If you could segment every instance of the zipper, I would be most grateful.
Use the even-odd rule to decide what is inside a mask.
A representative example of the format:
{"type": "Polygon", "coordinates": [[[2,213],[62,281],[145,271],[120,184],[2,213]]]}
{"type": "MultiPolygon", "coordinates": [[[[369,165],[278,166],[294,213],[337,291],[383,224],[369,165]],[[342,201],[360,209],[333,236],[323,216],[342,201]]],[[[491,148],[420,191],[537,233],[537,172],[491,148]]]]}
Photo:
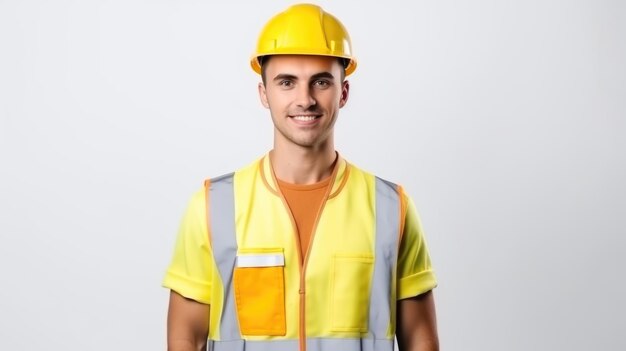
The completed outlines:
{"type": "Polygon", "coordinates": [[[326,192],[322,200],[316,216],[308,246],[304,258],[302,256],[300,239],[294,217],[279,186],[271,163],[271,159],[267,158],[270,162],[270,167],[271,173],[276,190],[289,216],[292,226],[292,231],[294,235],[297,247],[297,253],[300,265],[299,302],[299,351],[306,351],[306,284],[305,280],[308,263],[309,254],[313,245],[319,221],[326,203],[332,191],[339,167],[339,156],[337,155],[329,184],[326,192]]]}

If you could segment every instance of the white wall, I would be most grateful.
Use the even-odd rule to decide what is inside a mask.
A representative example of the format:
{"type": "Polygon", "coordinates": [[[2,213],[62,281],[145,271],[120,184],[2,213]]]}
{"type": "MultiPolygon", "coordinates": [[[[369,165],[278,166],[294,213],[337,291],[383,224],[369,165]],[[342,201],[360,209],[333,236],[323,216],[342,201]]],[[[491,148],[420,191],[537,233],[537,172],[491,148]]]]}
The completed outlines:
{"type": "MultiPolygon", "coordinates": [[[[337,145],[347,159],[384,177],[404,184],[420,209],[440,283],[436,291],[441,342],[444,350],[622,350],[626,348],[625,258],[626,180],[626,40],[625,3],[620,1],[451,1],[319,2],[342,20],[350,30],[360,67],[351,79],[352,95],[337,124],[337,145]]],[[[0,3],[0,350],[164,350],[167,291],[159,286],[171,254],[176,229],[189,197],[205,178],[234,170],[264,153],[271,145],[271,123],[256,95],[257,78],[247,64],[262,24],[291,2],[137,1],[6,1],[0,3]]]]}

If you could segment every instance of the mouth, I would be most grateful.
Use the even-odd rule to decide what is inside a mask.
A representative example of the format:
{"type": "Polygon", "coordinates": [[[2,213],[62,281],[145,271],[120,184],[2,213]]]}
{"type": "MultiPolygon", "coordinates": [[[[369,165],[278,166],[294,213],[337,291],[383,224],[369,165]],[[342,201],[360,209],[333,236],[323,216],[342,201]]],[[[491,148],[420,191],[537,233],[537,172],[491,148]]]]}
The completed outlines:
{"type": "Polygon", "coordinates": [[[302,114],[298,115],[289,115],[288,117],[292,120],[298,124],[303,125],[307,125],[315,123],[320,117],[321,119],[321,115],[313,114],[302,114]]]}

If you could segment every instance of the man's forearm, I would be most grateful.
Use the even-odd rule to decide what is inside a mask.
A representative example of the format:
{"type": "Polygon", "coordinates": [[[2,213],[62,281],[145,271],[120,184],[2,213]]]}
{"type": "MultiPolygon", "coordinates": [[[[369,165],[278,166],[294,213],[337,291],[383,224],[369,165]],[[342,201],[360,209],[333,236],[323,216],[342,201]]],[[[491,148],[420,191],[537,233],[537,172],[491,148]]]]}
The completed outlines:
{"type": "Polygon", "coordinates": [[[433,294],[431,290],[421,295],[399,301],[397,307],[397,327],[396,325],[399,349],[401,351],[439,351],[439,344],[436,317],[433,294]]]}
{"type": "MultiPolygon", "coordinates": [[[[437,338],[425,339],[427,338],[419,338],[419,339],[415,341],[413,346],[411,348],[407,348],[406,351],[439,351],[439,343],[437,338]]],[[[404,351],[406,350],[400,349],[400,351],[404,351]]]]}
{"type": "Polygon", "coordinates": [[[206,351],[209,324],[210,306],[184,297],[173,290],[170,295],[170,301],[168,313],[167,328],[167,337],[168,351],[206,351]]]}
{"type": "Polygon", "coordinates": [[[181,339],[177,340],[168,340],[168,351],[202,351],[206,350],[206,341],[204,342],[198,341],[194,342],[186,339],[181,339]]]}

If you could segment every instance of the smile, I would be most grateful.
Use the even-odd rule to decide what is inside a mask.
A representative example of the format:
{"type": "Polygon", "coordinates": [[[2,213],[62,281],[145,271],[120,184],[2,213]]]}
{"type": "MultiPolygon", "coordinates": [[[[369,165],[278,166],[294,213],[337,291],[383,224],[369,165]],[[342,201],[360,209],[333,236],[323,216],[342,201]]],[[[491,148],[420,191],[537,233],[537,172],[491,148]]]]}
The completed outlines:
{"type": "Polygon", "coordinates": [[[296,116],[291,116],[289,117],[297,121],[304,121],[302,122],[312,121],[320,116],[308,115],[294,115],[296,116]]]}

